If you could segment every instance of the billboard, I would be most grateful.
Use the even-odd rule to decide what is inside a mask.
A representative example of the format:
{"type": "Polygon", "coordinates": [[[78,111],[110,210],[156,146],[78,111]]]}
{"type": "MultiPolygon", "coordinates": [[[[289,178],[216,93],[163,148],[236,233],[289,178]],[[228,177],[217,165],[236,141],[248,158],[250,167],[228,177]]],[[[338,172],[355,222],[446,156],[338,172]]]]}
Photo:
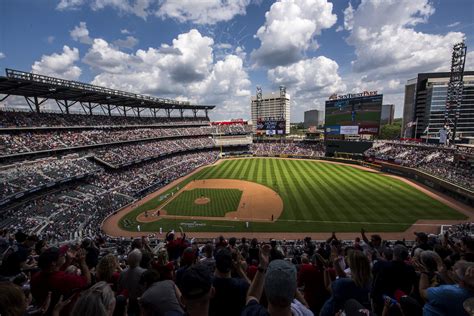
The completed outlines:
{"type": "Polygon", "coordinates": [[[325,126],[325,133],[328,134],[335,135],[339,135],[340,133],[340,126],[338,125],[332,125],[330,126],[325,126]]]}
{"type": "Polygon", "coordinates": [[[359,133],[359,126],[355,125],[356,126],[340,126],[340,134],[345,135],[358,135],[359,133]]]}
{"type": "Polygon", "coordinates": [[[257,121],[256,132],[258,134],[264,134],[269,136],[274,135],[284,135],[286,132],[286,121],[282,119],[258,119],[257,121]]]}
{"type": "Polygon", "coordinates": [[[383,95],[368,95],[360,96],[357,94],[353,95],[358,97],[344,98],[334,98],[331,100],[327,100],[325,106],[325,126],[340,126],[340,134],[349,135],[353,135],[357,126],[358,129],[357,134],[370,134],[375,135],[379,134],[382,108],[383,95]]]}

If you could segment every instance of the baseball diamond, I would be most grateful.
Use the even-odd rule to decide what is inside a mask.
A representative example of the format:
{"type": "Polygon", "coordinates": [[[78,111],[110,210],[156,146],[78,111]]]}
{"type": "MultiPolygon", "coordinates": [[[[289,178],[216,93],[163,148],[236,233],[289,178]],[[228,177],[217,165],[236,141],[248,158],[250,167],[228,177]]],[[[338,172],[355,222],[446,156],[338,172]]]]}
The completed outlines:
{"type": "Polygon", "coordinates": [[[190,190],[182,191],[178,196],[165,206],[166,214],[173,215],[204,216],[214,216],[216,217],[223,216],[228,212],[237,210],[240,199],[242,195],[242,191],[234,189],[201,189],[198,188],[190,190]],[[205,199],[209,199],[209,203],[196,203],[196,200],[201,199],[205,199]]]}
{"type": "MultiPolygon", "coordinates": [[[[216,164],[202,169],[181,181],[161,194],[134,208],[120,219],[120,228],[133,232],[139,223],[142,231],[172,230],[184,225],[188,231],[205,232],[220,231],[251,232],[320,232],[335,231],[348,232],[360,230],[361,226],[373,231],[395,232],[404,231],[418,220],[461,220],[467,218],[456,205],[449,205],[413,187],[409,181],[381,173],[365,168],[320,161],[272,158],[246,158],[220,161],[216,164]],[[283,200],[283,211],[279,214],[272,214],[272,209],[265,209],[265,216],[247,215],[245,217],[225,216],[225,208],[220,209],[218,214],[215,207],[209,204],[199,205],[203,209],[191,216],[189,207],[200,194],[207,196],[218,193],[223,200],[236,199],[234,190],[203,191],[199,190],[192,196],[179,198],[177,187],[183,190],[191,183],[205,187],[212,179],[221,179],[222,183],[226,181],[239,180],[256,183],[272,189],[283,200]],[[151,217],[143,222],[143,213],[160,209],[168,200],[159,197],[178,195],[177,199],[164,206],[160,216],[151,217]],[[216,216],[224,216],[217,220],[216,216]]],[[[266,199],[266,196],[256,196],[255,199],[266,199]]],[[[243,196],[247,190],[242,187],[243,196]]]]}

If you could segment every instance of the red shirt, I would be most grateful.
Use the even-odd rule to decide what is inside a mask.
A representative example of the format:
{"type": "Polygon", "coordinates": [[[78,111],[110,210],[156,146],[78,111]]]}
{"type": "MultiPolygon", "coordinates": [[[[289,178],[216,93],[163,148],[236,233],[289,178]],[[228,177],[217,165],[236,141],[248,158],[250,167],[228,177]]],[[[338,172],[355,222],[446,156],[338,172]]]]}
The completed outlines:
{"type": "MultiPolygon", "coordinates": [[[[304,291],[303,291],[305,300],[306,300],[311,308],[322,306],[322,305],[329,296],[329,294],[324,284],[324,271],[315,266],[311,264],[301,264],[298,276],[298,286],[304,286],[304,291]]],[[[331,279],[333,279],[332,271],[330,269],[331,279]]]]}
{"type": "Polygon", "coordinates": [[[173,275],[174,267],[173,262],[169,261],[166,265],[161,265],[157,263],[156,262],[152,264],[152,267],[159,272],[160,276],[160,280],[173,280],[173,275]]]}
{"type": "Polygon", "coordinates": [[[251,280],[253,280],[255,276],[258,269],[259,268],[255,265],[249,265],[247,268],[247,277],[251,280]]]}
{"type": "MultiPolygon", "coordinates": [[[[84,289],[87,285],[87,279],[83,276],[79,276],[65,273],[64,271],[58,271],[47,273],[41,271],[32,276],[31,282],[31,292],[36,301],[41,304],[46,298],[49,291],[53,292],[49,311],[51,311],[58,300],[60,295],[63,295],[63,300],[67,299],[71,295],[78,289],[84,289]]],[[[70,306],[73,306],[73,302],[71,302],[70,306]]],[[[67,307],[66,307],[63,311],[67,310],[67,307]]]]}

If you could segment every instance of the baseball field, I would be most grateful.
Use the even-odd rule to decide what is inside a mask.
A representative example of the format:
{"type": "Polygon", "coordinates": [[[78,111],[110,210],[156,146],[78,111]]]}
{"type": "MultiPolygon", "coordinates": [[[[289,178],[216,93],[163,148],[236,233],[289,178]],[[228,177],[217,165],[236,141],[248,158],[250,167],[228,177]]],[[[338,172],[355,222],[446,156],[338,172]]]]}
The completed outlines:
{"type": "MultiPolygon", "coordinates": [[[[371,231],[384,232],[403,232],[418,220],[465,220],[467,216],[441,200],[409,183],[408,181],[360,167],[321,161],[271,158],[249,158],[245,159],[222,160],[174,183],[127,208],[119,213],[115,223],[121,231],[140,232],[151,232],[166,231],[183,227],[186,231],[203,232],[360,232],[361,227],[371,231]]],[[[113,224],[105,222],[104,231],[113,224]]]]}

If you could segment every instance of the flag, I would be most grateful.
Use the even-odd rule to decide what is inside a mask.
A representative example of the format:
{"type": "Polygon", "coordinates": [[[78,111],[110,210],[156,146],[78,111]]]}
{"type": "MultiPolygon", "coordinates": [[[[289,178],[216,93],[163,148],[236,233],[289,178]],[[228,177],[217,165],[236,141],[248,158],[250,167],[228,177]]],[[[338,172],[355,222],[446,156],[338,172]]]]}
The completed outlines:
{"type": "Polygon", "coordinates": [[[423,134],[424,134],[428,133],[429,127],[429,125],[428,125],[423,132],[423,134]]]}
{"type": "Polygon", "coordinates": [[[414,122],[410,122],[406,124],[407,127],[411,127],[417,123],[413,121],[414,122]]]}

